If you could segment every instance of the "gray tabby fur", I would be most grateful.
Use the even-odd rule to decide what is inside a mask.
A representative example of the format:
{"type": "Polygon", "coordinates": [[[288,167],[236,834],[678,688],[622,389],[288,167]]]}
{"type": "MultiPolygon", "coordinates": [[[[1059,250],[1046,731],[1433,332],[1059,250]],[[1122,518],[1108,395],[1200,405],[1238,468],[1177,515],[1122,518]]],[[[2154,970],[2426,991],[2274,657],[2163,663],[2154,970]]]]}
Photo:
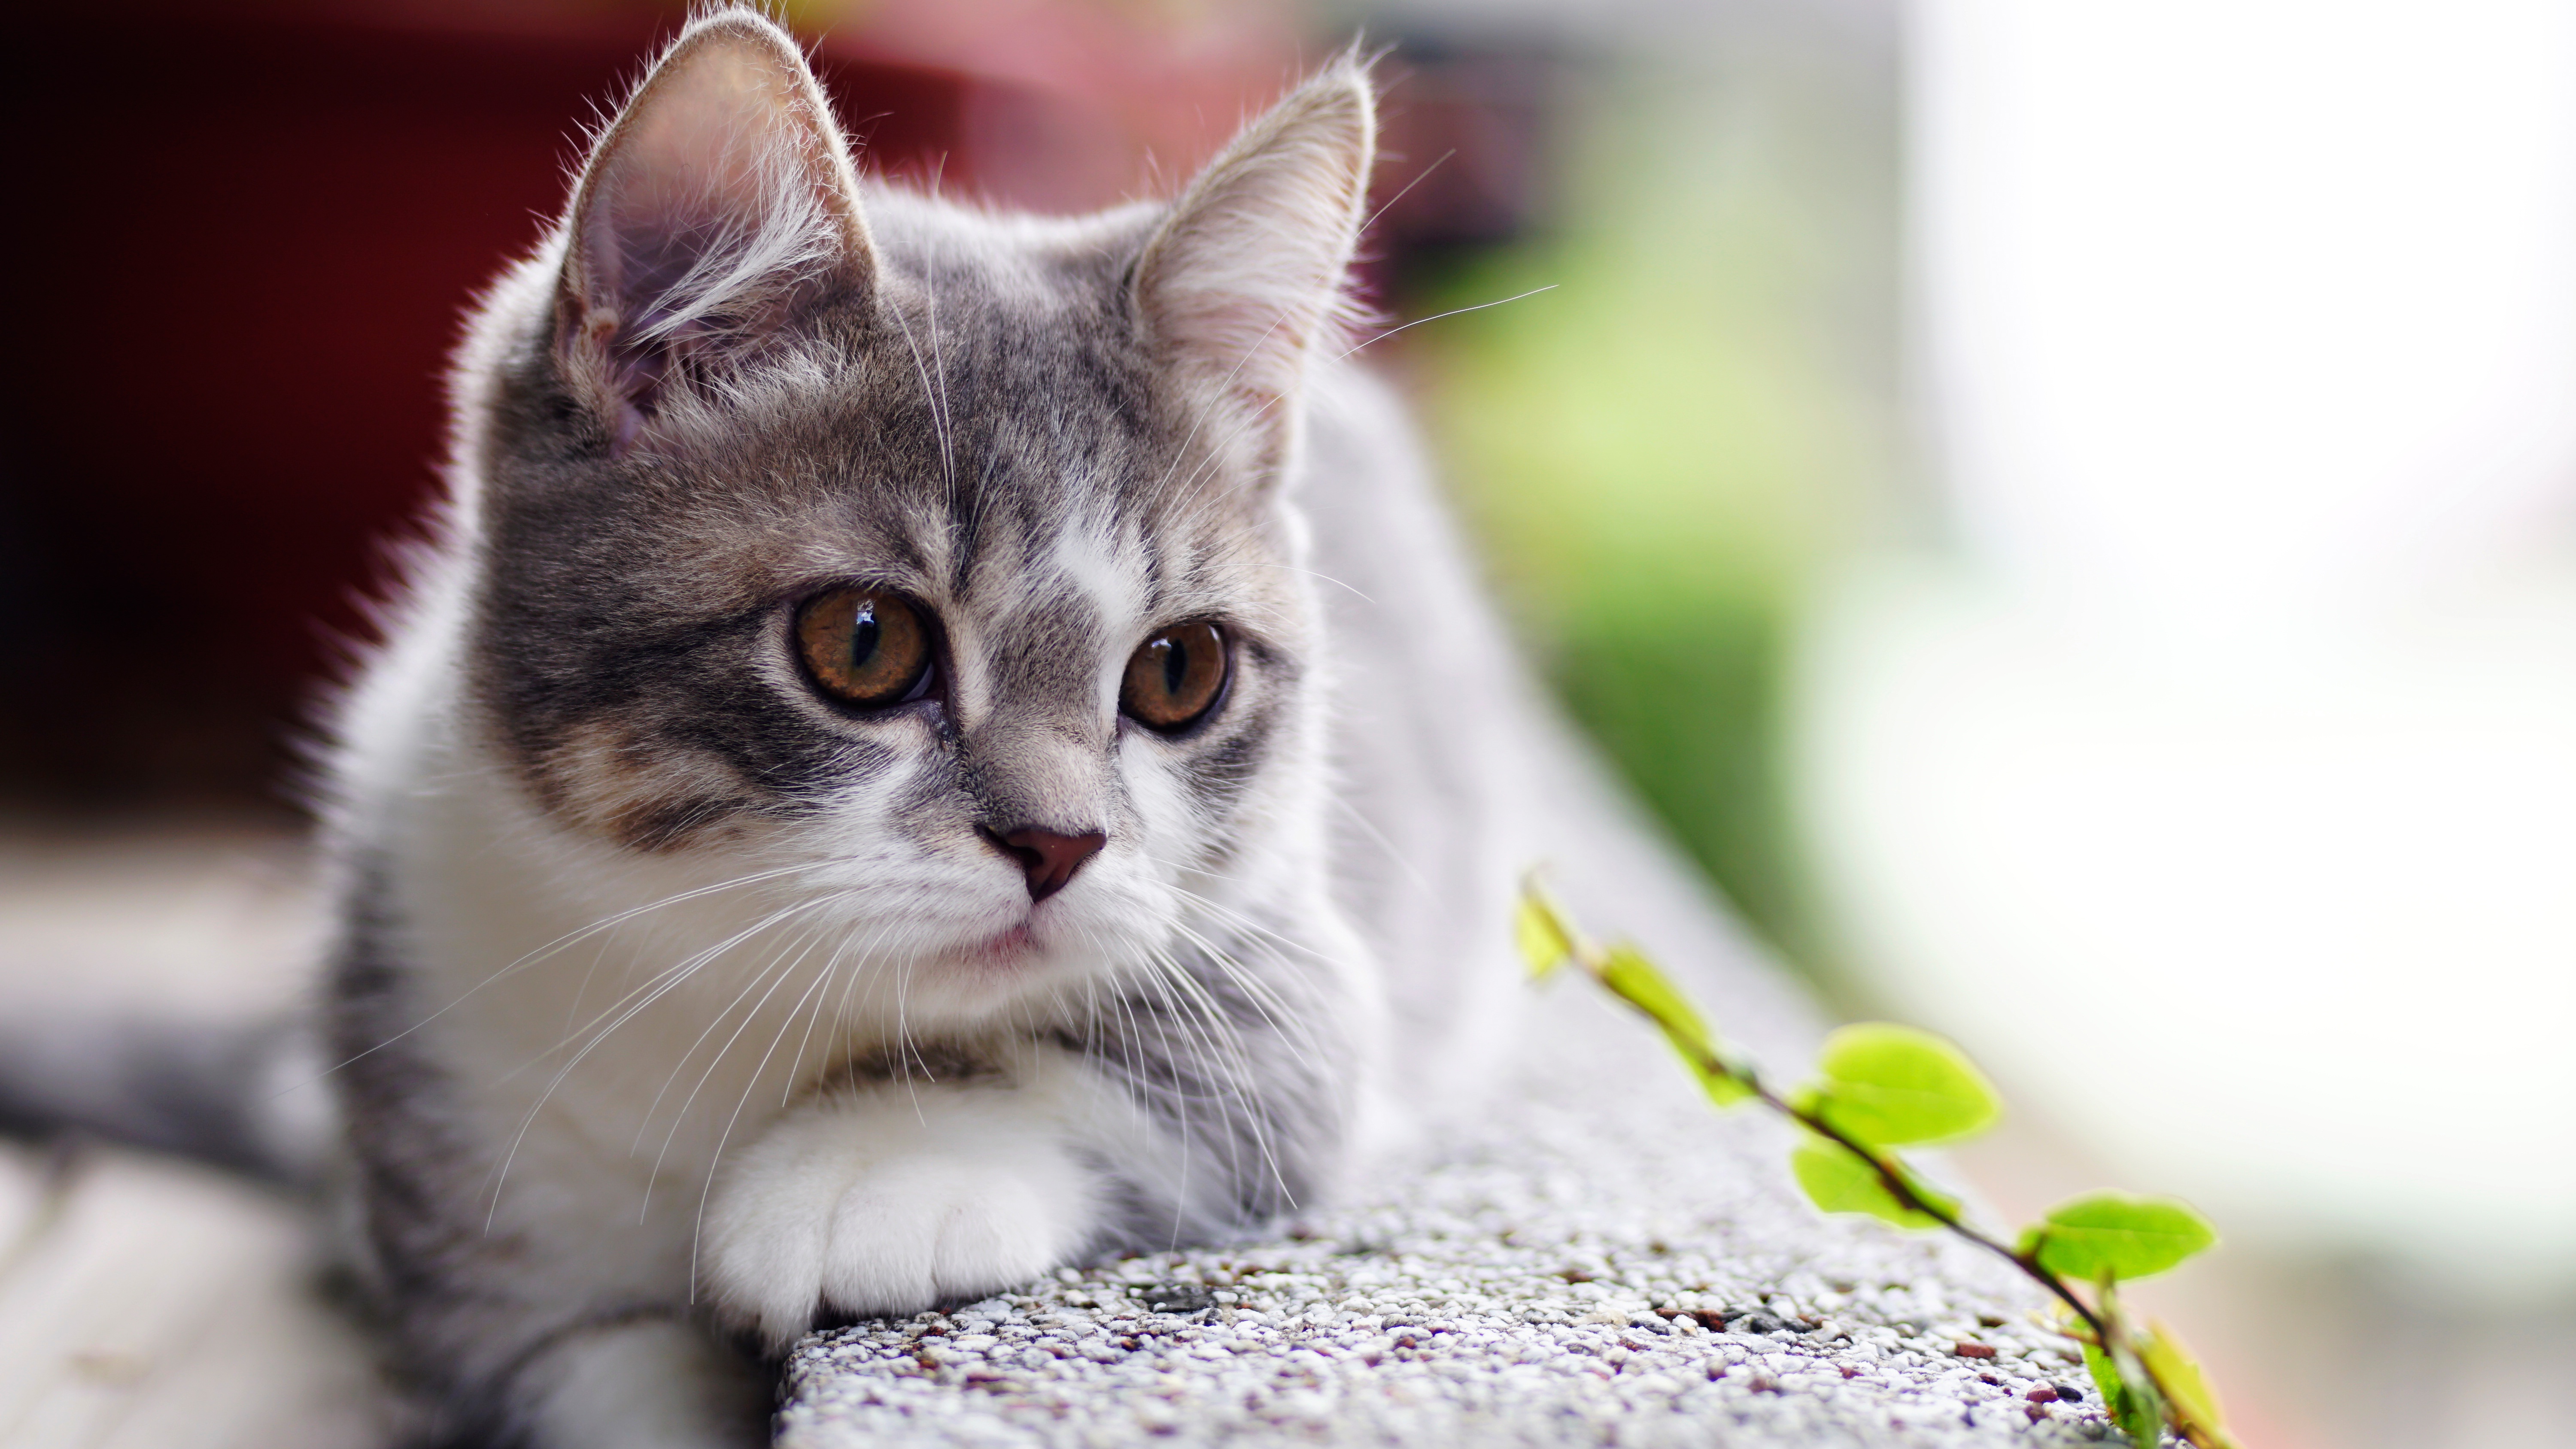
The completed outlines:
{"type": "Polygon", "coordinates": [[[1730,949],[1692,889],[1599,787],[1526,684],[1468,576],[1395,403],[1344,356],[1342,290],[1372,156],[1370,87],[1355,59],[1337,59],[1251,128],[1177,200],[1062,221],[988,213],[858,178],[801,57],[766,20],[732,9],[695,20],[601,139],[563,226],[484,300],[458,362],[451,500],[390,637],[343,710],[333,833],[346,879],[328,1026],[365,1252],[394,1343],[451,1443],[704,1446],[756,1440],[767,1385],[755,1362],[818,1322],[978,1297],[1092,1253],[1240,1234],[1302,1205],[1458,1109],[1513,1040],[1517,977],[1503,929],[1515,873],[1544,852],[1590,863],[1676,949],[1730,949]],[[850,582],[901,588],[940,620],[946,682],[924,701],[864,717],[826,702],[799,674],[790,625],[798,601],[850,582]],[[1218,619],[1236,644],[1233,682],[1207,724],[1164,739],[1117,714],[1122,661],[1154,628],[1218,619]],[[1104,830],[1108,844],[1062,892],[1040,901],[976,829],[1104,830]]]}

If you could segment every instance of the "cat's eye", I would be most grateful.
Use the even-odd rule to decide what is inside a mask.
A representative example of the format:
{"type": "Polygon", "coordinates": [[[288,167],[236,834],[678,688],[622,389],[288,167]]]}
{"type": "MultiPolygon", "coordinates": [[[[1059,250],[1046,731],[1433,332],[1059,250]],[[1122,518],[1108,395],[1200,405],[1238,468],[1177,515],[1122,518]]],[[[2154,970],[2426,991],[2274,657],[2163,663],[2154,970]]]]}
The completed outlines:
{"type": "Polygon", "coordinates": [[[797,646],[810,677],[823,692],[842,702],[864,708],[882,708],[920,697],[928,685],[933,652],[929,630],[916,606],[890,591],[855,587],[832,590],[806,601],[797,611],[796,626],[797,646]]]}
{"type": "Polygon", "coordinates": [[[1132,654],[1125,671],[1120,703],[1122,711],[1148,727],[1167,732],[1180,730],[1204,716],[1224,689],[1229,667],[1227,640],[1217,625],[1198,621],[1169,627],[1152,636],[1132,654]]]}

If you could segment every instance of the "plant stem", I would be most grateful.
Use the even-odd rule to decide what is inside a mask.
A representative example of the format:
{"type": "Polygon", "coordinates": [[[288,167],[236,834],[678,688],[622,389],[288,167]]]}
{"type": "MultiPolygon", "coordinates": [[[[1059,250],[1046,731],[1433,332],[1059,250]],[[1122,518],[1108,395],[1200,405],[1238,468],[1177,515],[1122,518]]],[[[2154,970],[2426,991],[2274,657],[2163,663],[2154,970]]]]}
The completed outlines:
{"type": "Polygon", "coordinates": [[[1814,1133],[1838,1144],[1868,1163],[1900,1205],[1933,1219],[1949,1232],[2000,1257],[2062,1301],[2099,1338],[2103,1324],[2093,1308],[2082,1301],[2062,1279],[1918,1193],[1906,1175],[1889,1164],[1880,1154],[1814,1113],[1798,1109],[1768,1087],[1753,1069],[1721,1060],[1713,1054],[1689,1048],[1702,1067],[1729,1076],[1750,1090],[1756,1099],[1814,1133]]]}
{"type": "MultiPolygon", "coordinates": [[[[1895,1200],[1905,1208],[1929,1218],[1954,1235],[2001,1258],[2063,1303],[2087,1328],[2098,1345],[2128,1344],[2127,1324],[2107,1294],[2100,1308],[2085,1303],[2059,1275],[1971,1226],[1955,1214],[1917,1192],[1909,1178],[1879,1150],[1860,1142],[1814,1112],[1801,1110],[1770,1089],[1753,1067],[1726,1059],[1705,1044],[1677,1036],[1654,1010],[1627,995],[1609,980],[1607,953],[1579,932],[1549,902],[1548,909],[1575,962],[1600,985],[1634,1011],[1665,1030],[1666,1038],[1702,1072],[1723,1076],[1739,1084],[1770,1109],[1851,1152],[1869,1165],[1895,1200]]],[[[2196,1449],[2231,1449],[2178,1409],[2179,1401],[2142,1361],[2140,1367],[2154,1387],[2165,1410],[2164,1418],[2196,1449]]]]}

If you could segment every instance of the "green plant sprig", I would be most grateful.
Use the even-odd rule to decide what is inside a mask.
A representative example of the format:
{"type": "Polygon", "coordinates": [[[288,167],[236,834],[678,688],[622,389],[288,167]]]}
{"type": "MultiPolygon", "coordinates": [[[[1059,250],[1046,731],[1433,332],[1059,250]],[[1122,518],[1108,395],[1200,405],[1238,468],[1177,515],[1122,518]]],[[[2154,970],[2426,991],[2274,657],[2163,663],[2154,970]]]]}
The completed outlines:
{"type": "Polygon", "coordinates": [[[1533,876],[1525,883],[1514,932],[1535,979],[1546,979],[1569,961],[1658,1027],[1714,1103],[1723,1109],[1754,1101],[1797,1123],[1805,1135],[1790,1164],[1803,1192],[1823,1211],[1864,1213],[1905,1229],[1942,1229],[2005,1260],[2045,1289],[2074,1321],[2063,1329],[2078,1345],[2116,1423],[2142,1446],[2154,1446],[2167,1425],[2196,1449],[2238,1449],[2198,1366],[2165,1324],[2136,1325],[2120,1305],[2115,1284],[2167,1270],[2216,1243],[2215,1230],[2196,1211],[2173,1199],[2095,1192],[2056,1206],[2009,1245],[1966,1221],[1963,1203],[1924,1182],[1891,1148],[1961,1141],[1990,1127],[2001,1115],[2001,1101],[1981,1072],[1954,1044],[1930,1033],[1884,1022],[1838,1028],[1824,1043],[1818,1080],[1784,1095],[1712,1033],[1688,998],[1633,945],[1603,947],[1582,932],[1533,876]]]}

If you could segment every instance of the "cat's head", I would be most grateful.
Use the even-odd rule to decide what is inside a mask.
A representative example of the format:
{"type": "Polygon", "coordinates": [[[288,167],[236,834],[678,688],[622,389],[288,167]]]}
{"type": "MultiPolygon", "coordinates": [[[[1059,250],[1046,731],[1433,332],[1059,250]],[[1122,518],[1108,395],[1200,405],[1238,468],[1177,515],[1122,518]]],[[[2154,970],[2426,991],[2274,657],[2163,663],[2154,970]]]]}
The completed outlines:
{"type": "Polygon", "coordinates": [[[683,859],[712,876],[791,867],[821,926],[863,923],[868,955],[906,963],[920,1008],[971,1010],[1124,953],[1170,948],[1193,902],[1242,896],[1246,875],[1285,869],[1281,843],[1315,829],[1320,639],[1288,484],[1296,463],[1300,380],[1333,351],[1372,158],[1372,95],[1356,62],[1335,62],[1252,125],[1174,200],[1069,221],[997,216],[858,179],[827,103],[793,43],[762,18],[728,10],[691,25],[598,140],[554,244],[494,305],[518,310],[504,348],[461,379],[476,601],[469,654],[478,718],[523,793],[554,828],[636,858],[683,859]]]}

